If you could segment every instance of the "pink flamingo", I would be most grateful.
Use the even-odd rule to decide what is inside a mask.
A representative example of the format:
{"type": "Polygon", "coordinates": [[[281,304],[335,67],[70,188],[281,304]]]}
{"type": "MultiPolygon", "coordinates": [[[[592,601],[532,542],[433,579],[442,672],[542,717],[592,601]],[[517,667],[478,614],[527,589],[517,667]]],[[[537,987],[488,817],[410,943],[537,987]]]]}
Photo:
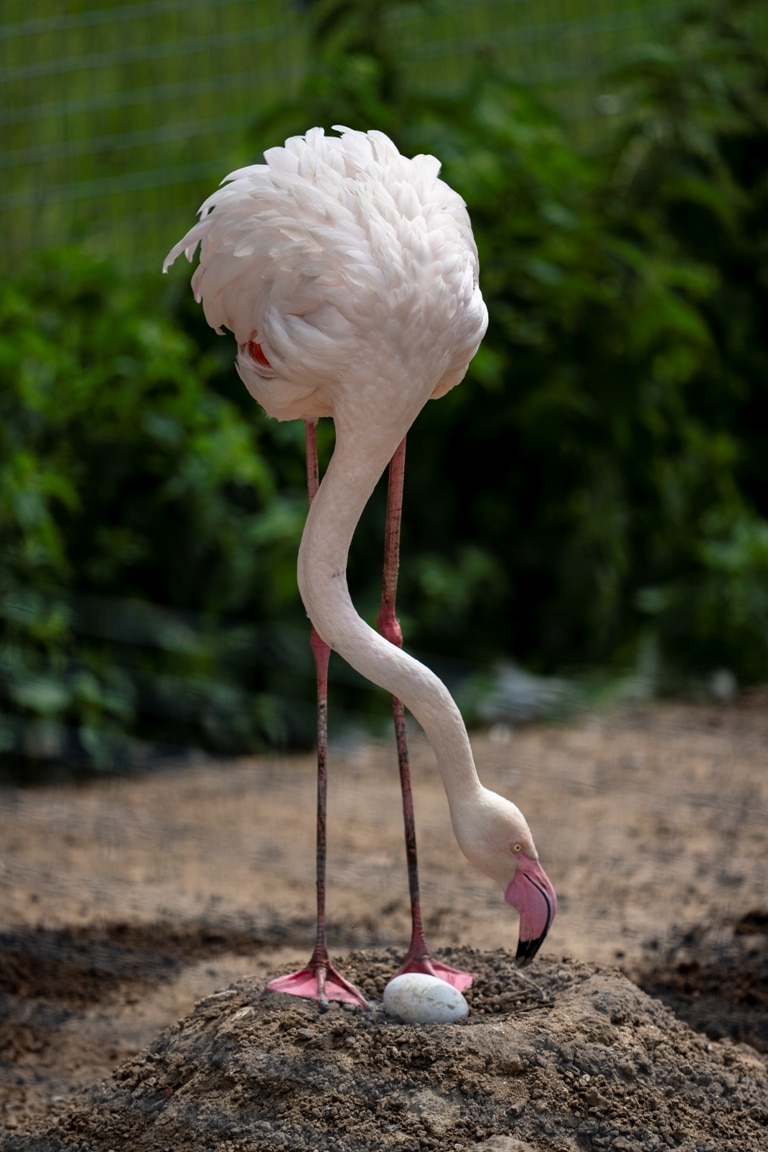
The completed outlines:
{"type": "Polygon", "coordinates": [[[337,137],[316,128],[264,153],[266,163],[237,170],[202,206],[199,220],[166,257],[164,271],[183,252],[191,262],[200,244],[200,260],[191,284],[211,326],[232,330],[238,343],[237,368],[247,388],[272,417],[305,420],[310,507],[298,555],[299,590],[311,622],[318,691],[317,935],[311,959],[306,968],[270,982],[271,989],[314,998],[324,1005],[331,999],[366,1005],[365,997],[330,964],[325,932],[327,671],[330,650],[335,650],[364,676],[392,694],[399,753],[412,917],[412,940],[401,971],[429,972],[464,990],[474,978],[433,960],[424,937],[419,898],[414,821],[403,705],[418,719],[436,755],[458,844],[472,865],[505,887],[505,900],[520,912],[518,965],[530,963],[547,935],[557,908],[556,893],[541,865],[526,819],[514,804],[480,784],[463,718],[445,685],[426,667],[404,652],[395,606],[406,433],[428,399],[440,397],[461,381],[488,325],[479,285],[477,253],[464,201],[439,178],[440,163],[432,156],[404,157],[384,134],[339,128],[337,137]],[[390,465],[383,587],[377,634],[362,621],[350,600],[346,578],[347,555],[357,522],[378,480],[390,465]],[[315,426],[323,416],[334,418],[335,449],[322,483],[318,484],[315,426]]]}

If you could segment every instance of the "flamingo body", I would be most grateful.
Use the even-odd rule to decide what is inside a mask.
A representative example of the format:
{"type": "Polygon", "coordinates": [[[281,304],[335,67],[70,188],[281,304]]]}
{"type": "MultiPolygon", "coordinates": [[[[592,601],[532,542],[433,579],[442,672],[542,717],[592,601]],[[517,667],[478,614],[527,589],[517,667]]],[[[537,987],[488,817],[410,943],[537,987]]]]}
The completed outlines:
{"type": "Polygon", "coordinates": [[[556,894],[540,863],[528,825],[518,807],[480,784],[463,718],[445,685],[427,668],[367,626],[354,609],[346,583],[347,554],[357,522],[375,486],[422,407],[460,382],[487,328],[487,312],[479,289],[477,252],[465,203],[439,176],[440,164],[431,156],[404,157],[384,134],[339,128],[337,137],[316,128],[264,153],[266,163],[234,171],[201,208],[200,220],[168,254],[165,269],[183,252],[191,262],[199,244],[200,260],[191,282],[211,326],[233,332],[238,344],[237,368],[247,388],[270,415],[282,420],[333,417],[336,433],[335,451],[309,512],[298,556],[298,588],[318,636],[366,677],[401,700],[421,724],[434,751],[443,778],[457,841],[471,863],[502,886],[521,916],[518,960],[527,964],[543,941],[556,911],[556,894]]]}
{"type": "Polygon", "coordinates": [[[200,220],[168,255],[165,269],[184,251],[191,261],[199,243],[201,260],[191,282],[211,327],[233,331],[239,347],[238,369],[248,389],[269,414],[279,419],[305,419],[368,412],[368,387],[397,407],[421,405],[459,383],[486,330],[487,314],[478,285],[478,259],[468,216],[462,199],[438,177],[440,163],[432,156],[403,157],[385,135],[340,129],[342,136],[330,137],[318,127],[265,153],[266,163],[237,170],[202,204],[200,220]],[[262,350],[258,359],[248,348],[255,343],[262,350]],[[403,370],[410,372],[405,388],[403,370]]]}

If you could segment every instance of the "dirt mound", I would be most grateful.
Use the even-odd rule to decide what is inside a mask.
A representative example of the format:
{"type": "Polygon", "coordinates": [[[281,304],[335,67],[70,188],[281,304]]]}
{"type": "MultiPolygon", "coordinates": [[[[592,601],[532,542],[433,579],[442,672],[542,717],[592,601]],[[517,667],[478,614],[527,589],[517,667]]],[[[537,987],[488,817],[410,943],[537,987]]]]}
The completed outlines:
{"type": "MultiPolygon", "coordinates": [[[[489,1152],[768,1150],[766,1083],[768,1040],[767,708],[664,707],[576,717],[571,725],[474,736],[473,745],[485,784],[522,802],[559,897],[558,918],[530,973],[542,990],[516,976],[507,953],[515,944],[517,921],[497,891],[459,856],[432,752],[417,733],[411,747],[418,798],[420,861],[427,937],[440,958],[480,972],[466,1025],[406,1029],[376,1013],[357,1014],[335,1006],[323,1017],[311,1003],[262,994],[269,976],[305,964],[312,946],[316,768],[313,755],[179,766],[132,777],[0,789],[0,1143],[1,1152],[235,1152],[387,1149],[489,1152]]],[[[344,972],[376,999],[401,960],[410,930],[396,761],[390,740],[334,749],[328,937],[344,972]]]]}
{"type": "Polygon", "coordinates": [[[470,1017],[463,1025],[404,1026],[386,1017],[377,1005],[397,958],[389,951],[350,954],[342,966],[375,1003],[368,1013],[333,1004],[324,1014],[311,1002],[264,992],[264,981],[248,978],[200,1001],[194,1011],[59,1116],[42,1121],[32,1132],[8,1137],[7,1152],[104,1152],[129,1148],[134,1152],[283,1152],[314,1149],[365,1152],[413,1149],[531,1148],[535,1152],[576,1152],[583,1149],[653,1152],[674,1147],[679,1152],[765,1152],[768,1120],[768,1075],[756,1052],[727,1040],[716,1043],[690,1029],[618,971],[574,961],[540,962],[532,979],[517,973],[508,952],[448,951],[449,962],[478,972],[475,988],[469,991],[470,1017]]]}
{"type": "Polygon", "coordinates": [[[739,918],[734,925],[697,925],[676,934],[661,954],[650,946],[646,949],[647,959],[643,964],[631,967],[629,974],[644,990],[660,999],[694,1029],[715,1040],[727,1038],[748,1044],[764,1055],[768,1053],[768,915],[763,909],[755,909],[739,918]]]}

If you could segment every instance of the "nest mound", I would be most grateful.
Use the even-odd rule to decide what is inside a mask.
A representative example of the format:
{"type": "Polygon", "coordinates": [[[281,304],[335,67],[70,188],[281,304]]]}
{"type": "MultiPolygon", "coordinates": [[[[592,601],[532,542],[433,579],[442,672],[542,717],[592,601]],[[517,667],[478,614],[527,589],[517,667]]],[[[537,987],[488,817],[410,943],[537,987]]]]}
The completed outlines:
{"type": "Polygon", "coordinates": [[[578,1152],[582,1150],[710,1152],[765,1152],[768,1120],[768,1075],[759,1054],[730,1040],[714,1041],[694,1031],[618,971],[569,960],[537,962],[532,978],[516,972],[511,954],[456,948],[446,954],[450,963],[479,973],[467,996],[471,1013],[464,1024],[405,1026],[387,1017],[379,1005],[384,986],[397,964],[394,952],[353,953],[344,958],[343,970],[373,1001],[370,1013],[334,1004],[324,1013],[313,1002],[267,993],[263,981],[248,978],[199,1002],[194,1011],[57,1116],[41,1121],[35,1131],[10,1137],[9,1152],[106,1152],[125,1148],[135,1152],[278,1152],[478,1149],[501,1152],[578,1152]]]}

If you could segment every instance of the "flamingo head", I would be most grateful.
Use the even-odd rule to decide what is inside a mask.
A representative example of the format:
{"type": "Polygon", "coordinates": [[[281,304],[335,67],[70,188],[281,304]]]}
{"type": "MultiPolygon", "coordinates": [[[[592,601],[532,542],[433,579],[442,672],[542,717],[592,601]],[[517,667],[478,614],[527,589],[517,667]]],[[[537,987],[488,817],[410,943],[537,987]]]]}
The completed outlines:
{"type": "Polygon", "coordinates": [[[522,967],[531,962],[546,937],[557,910],[557,897],[553,886],[538,859],[527,855],[522,845],[515,843],[511,850],[517,853],[517,869],[505,892],[505,900],[519,912],[520,918],[519,940],[516,955],[517,966],[522,967]]]}
{"type": "Polygon", "coordinates": [[[513,803],[483,787],[475,802],[461,805],[460,812],[452,811],[457,838],[464,854],[479,870],[504,885],[506,902],[516,909],[520,915],[519,939],[516,955],[517,966],[523,967],[532,961],[548,934],[557,910],[557,897],[553,886],[542,866],[528,825],[522,813],[513,803]]]}

